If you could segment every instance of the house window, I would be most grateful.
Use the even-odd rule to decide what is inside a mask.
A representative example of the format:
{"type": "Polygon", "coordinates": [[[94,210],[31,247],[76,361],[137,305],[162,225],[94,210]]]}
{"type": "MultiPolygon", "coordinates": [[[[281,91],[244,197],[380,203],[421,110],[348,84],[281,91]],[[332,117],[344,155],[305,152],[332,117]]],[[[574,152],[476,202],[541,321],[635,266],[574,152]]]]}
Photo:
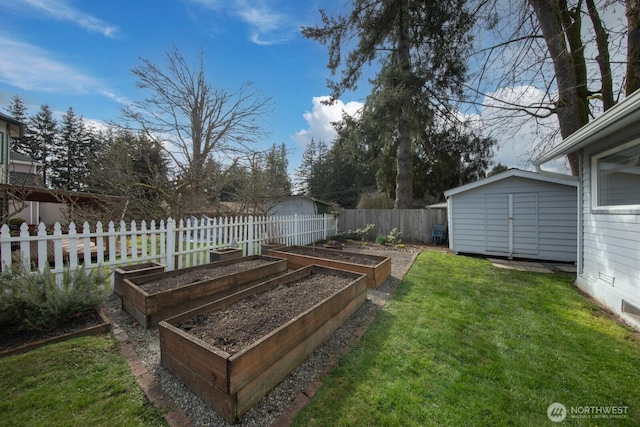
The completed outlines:
{"type": "Polygon", "coordinates": [[[611,208],[616,211],[623,207],[629,208],[633,210],[640,209],[640,141],[635,141],[597,155],[592,158],[593,184],[593,208],[611,208]]]}

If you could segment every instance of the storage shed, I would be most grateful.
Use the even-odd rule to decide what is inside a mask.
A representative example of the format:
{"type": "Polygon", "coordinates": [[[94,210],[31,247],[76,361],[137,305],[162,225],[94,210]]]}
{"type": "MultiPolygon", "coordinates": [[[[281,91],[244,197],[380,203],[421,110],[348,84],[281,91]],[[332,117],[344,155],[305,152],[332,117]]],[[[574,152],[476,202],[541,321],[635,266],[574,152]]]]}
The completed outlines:
{"type": "Polygon", "coordinates": [[[577,178],[566,175],[546,173],[538,173],[514,169],[506,171],[481,180],[446,191],[448,210],[449,248],[456,253],[468,253],[515,258],[576,262],[577,250],[577,178]]]}

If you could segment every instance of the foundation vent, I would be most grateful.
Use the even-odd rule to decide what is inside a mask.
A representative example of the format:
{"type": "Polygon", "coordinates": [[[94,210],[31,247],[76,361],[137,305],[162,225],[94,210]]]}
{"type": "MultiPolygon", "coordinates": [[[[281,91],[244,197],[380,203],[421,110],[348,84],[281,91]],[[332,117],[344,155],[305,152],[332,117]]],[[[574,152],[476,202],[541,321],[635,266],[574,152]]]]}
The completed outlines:
{"type": "Polygon", "coordinates": [[[614,287],[615,277],[607,275],[601,272],[598,273],[598,278],[599,280],[608,284],[614,287]]]}

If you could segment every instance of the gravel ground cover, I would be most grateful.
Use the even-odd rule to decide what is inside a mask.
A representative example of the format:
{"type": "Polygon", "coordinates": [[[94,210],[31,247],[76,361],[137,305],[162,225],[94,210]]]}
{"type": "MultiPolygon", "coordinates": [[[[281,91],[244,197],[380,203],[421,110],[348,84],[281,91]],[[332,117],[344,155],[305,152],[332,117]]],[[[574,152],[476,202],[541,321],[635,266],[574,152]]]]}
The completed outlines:
{"type": "MultiPolygon", "coordinates": [[[[352,316],[321,346],[304,361],[239,420],[236,426],[270,426],[305,388],[309,384],[321,378],[331,365],[336,356],[347,350],[355,332],[363,326],[384,304],[392,295],[404,274],[423,247],[414,245],[408,245],[400,249],[380,247],[369,248],[349,245],[348,250],[371,254],[391,257],[392,269],[391,276],[377,289],[367,289],[367,299],[357,312],[352,316]]],[[[155,376],[160,386],[185,412],[194,426],[230,426],[215,411],[180,382],[172,373],[160,366],[160,345],[157,327],[146,329],[141,327],[136,321],[120,308],[120,299],[112,295],[107,302],[112,318],[127,334],[138,356],[149,372],[155,376]]]]}

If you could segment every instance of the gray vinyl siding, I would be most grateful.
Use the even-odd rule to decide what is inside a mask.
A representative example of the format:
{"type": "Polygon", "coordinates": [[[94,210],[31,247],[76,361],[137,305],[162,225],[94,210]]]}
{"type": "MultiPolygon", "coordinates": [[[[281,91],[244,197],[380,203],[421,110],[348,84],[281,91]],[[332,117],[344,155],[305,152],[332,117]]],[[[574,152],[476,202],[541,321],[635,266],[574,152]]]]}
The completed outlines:
{"type": "Polygon", "coordinates": [[[581,153],[583,170],[581,175],[582,183],[582,225],[583,233],[581,253],[583,262],[581,276],[582,280],[602,287],[622,299],[629,301],[640,308],[639,288],[640,284],[640,214],[593,213],[591,203],[591,155],[612,147],[611,145],[595,144],[581,153]]]}
{"type": "Polygon", "coordinates": [[[512,176],[500,180],[449,196],[450,220],[450,249],[459,253],[471,253],[488,255],[575,262],[577,250],[577,192],[575,186],[534,180],[517,176],[512,176]],[[509,252],[509,197],[511,193],[513,206],[512,253],[509,252]]]}

